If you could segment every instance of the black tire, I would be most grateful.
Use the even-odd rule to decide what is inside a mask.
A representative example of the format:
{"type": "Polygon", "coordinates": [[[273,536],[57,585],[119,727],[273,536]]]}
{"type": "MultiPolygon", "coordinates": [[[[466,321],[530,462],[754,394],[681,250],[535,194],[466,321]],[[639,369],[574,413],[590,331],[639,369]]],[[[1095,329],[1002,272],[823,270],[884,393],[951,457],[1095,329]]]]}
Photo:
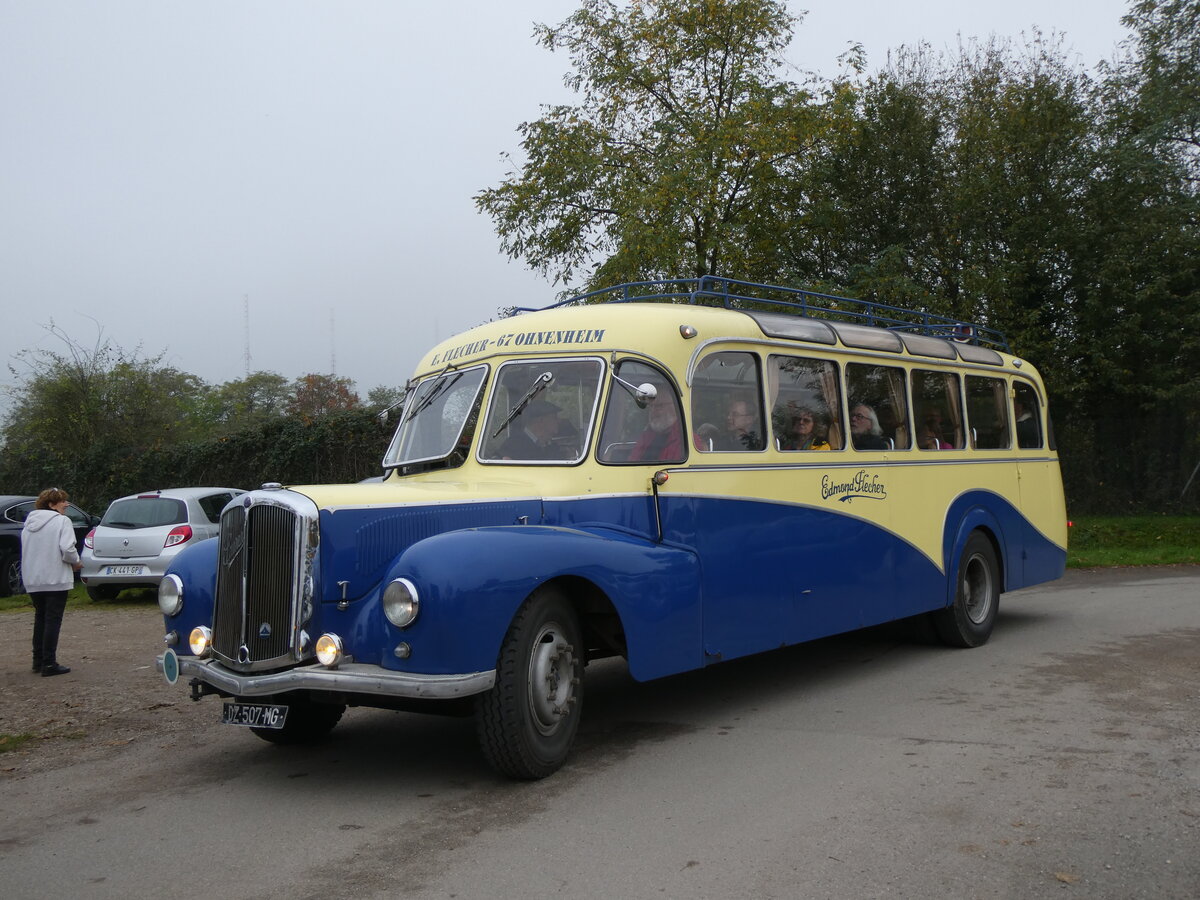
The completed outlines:
{"type": "Polygon", "coordinates": [[[20,557],[18,553],[10,551],[0,553],[0,597],[6,597],[25,592],[21,577],[20,557]]]}
{"type": "Polygon", "coordinates": [[[955,599],[951,606],[933,613],[933,623],[942,642],[950,646],[968,648],[982,645],[990,638],[999,606],[1000,582],[999,567],[995,550],[990,540],[978,530],[969,536],[959,561],[955,599]]]}
{"type": "Polygon", "coordinates": [[[93,586],[89,585],[84,586],[89,597],[93,602],[98,601],[110,601],[115,599],[122,589],[120,586],[110,585],[93,586]]]}
{"type": "Polygon", "coordinates": [[[289,707],[285,725],[283,729],[249,728],[253,733],[264,741],[279,745],[306,745],[315,743],[327,737],[340,720],[346,709],[346,705],[317,703],[307,698],[276,697],[271,699],[261,698],[251,698],[246,702],[265,703],[283,703],[289,707]]]}
{"type": "Polygon", "coordinates": [[[496,685],[476,700],[476,726],[481,748],[489,764],[498,772],[511,778],[530,780],[544,778],[559,769],[567,758],[577,732],[583,704],[583,646],[578,618],[564,596],[556,589],[542,588],[525,602],[510,626],[498,657],[496,685]]]}

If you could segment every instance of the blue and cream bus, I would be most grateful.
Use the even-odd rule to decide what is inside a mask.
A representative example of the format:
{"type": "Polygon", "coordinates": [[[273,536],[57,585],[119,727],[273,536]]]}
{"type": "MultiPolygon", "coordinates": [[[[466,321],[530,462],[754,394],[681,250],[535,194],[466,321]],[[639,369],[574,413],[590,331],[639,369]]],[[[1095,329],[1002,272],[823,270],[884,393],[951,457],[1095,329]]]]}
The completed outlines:
{"type": "Polygon", "coordinates": [[[763,651],[906,617],[928,616],[944,642],[961,648],[982,644],[992,632],[1001,593],[1057,578],[1064,572],[1067,536],[1062,485],[1042,379],[995,331],[945,318],[787,288],[710,279],[629,285],[504,317],[439,344],[421,361],[406,393],[378,484],[267,486],[237,498],[223,511],[220,537],[183,553],[160,589],[168,646],[158,665],[171,684],[184,677],[195,698],[222,696],[222,719],[274,742],[305,742],[327,734],[350,705],[474,714],[483,753],[496,770],[517,778],[539,778],[563,765],[579,724],[588,661],[621,655],[638,681],[659,678],[763,651]]]}

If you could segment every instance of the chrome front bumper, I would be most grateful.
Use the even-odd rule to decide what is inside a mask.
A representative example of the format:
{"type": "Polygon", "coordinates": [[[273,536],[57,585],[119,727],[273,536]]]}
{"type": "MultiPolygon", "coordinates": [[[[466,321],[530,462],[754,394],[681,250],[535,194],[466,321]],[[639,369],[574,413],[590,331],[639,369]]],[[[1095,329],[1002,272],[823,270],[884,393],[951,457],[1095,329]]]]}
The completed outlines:
{"type": "MultiPolygon", "coordinates": [[[[229,670],[214,660],[178,655],[179,677],[196,678],[234,696],[245,697],[272,695],[294,690],[310,690],[424,699],[452,699],[484,692],[491,689],[495,682],[495,670],[467,674],[437,675],[392,672],[373,665],[350,663],[331,669],[315,666],[305,666],[276,673],[243,675],[229,670]]],[[[156,670],[164,674],[163,655],[156,657],[156,670]]]]}

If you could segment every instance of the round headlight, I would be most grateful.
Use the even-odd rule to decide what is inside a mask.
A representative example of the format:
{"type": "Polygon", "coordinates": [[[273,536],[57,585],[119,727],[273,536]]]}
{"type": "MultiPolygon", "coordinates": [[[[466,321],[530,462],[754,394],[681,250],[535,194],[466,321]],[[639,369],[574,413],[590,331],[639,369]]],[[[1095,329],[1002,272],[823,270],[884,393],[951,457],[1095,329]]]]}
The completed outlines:
{"type": "Polygon", "coordinates": [[[329,667],[337,665],[343,658],[343,646],[340,637],[331,633],[327,633],[320,636],[316,643],[315,650],[318,661],[323,665],[329,667]]]}
{"type": "Polygon", "coordinates": [[[167,574],[160,582],[158,589],[158,603],[163,614],[169,617],[178,615],[183,606],[183,582],[177,575],[167,574]]]}
{"type": "Polygon", "coordinates": [[[397,578],[388,584],[383,595],[383,609],[388,620],[394,625],[402,628],[411,624],[415,619],[419,611],[419,597],[415,586],[405,578],[397,578]]]}
{"type": "Polygon", "coordinates": [[[205,626],[197,626],[189,633],[189,644],[192,654],[198,657],[203,658],[209,655],[211,648],[211,629],[205,626]]]}

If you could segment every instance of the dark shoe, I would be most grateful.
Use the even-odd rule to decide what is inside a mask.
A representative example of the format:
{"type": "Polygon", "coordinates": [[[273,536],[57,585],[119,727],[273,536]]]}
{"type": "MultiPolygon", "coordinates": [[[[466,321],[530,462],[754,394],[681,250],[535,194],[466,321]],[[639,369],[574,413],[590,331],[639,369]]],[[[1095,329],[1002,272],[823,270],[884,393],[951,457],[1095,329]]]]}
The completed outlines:
{"type": "Polygon", "coordinates": [[[56,663],[54,664],[46,665],[42,670],[42,676],[47,677],[69,673],[71,669],[56,663]]]}
{"type": "Polygon", "coordinates": [[[44,667],[40,660],[34,660],[32,664],[32,672],[39,673],[44,667]]]}

